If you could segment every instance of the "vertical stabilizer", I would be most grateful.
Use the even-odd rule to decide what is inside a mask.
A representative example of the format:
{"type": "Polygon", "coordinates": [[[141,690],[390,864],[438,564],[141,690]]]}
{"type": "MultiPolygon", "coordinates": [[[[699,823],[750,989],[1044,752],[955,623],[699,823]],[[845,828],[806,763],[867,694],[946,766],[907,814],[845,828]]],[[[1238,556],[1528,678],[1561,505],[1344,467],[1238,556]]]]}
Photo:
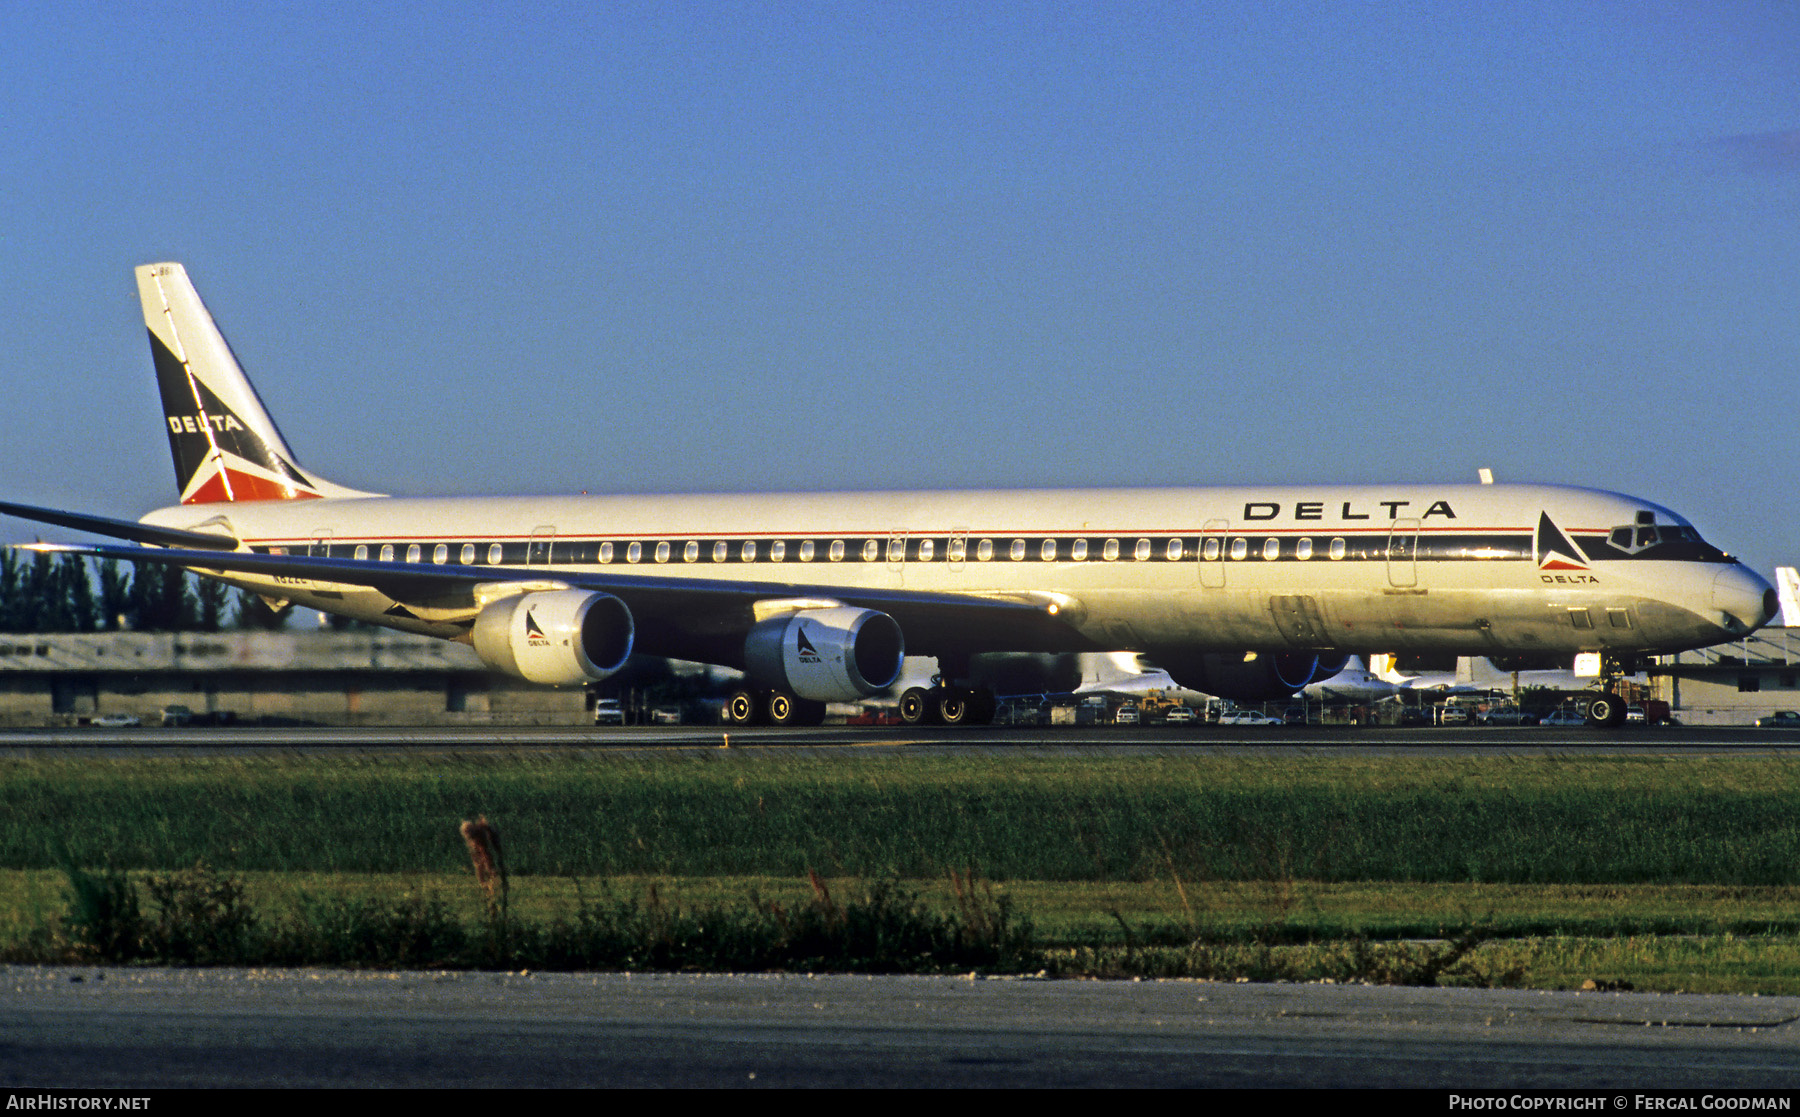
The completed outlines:
{"type": "Polygon", "coordinates": [[[262,500],[289,500],[360,494],[329,484],[302,471],[190,281],[182,265],[173,262],[138,266],[136,273],[182,504],[262,500]]]}
{"type": "Polygon", "coordinates": [[[1780,625],[1784,627],[1800,627],[1800,572],[1793,566],[1776,567],[1776,578],[1780,611],[1780,625]]]}

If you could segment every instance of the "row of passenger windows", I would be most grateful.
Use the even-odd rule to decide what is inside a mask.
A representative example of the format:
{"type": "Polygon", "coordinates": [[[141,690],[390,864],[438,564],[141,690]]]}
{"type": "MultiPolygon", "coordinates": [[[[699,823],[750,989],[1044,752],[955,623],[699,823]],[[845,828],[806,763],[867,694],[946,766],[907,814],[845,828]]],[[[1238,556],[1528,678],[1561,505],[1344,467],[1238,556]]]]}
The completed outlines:
{"type": "MultiPolygon", "coordinates": [[[[330,544],[322,539],[306,550],[316,556],[394,562],[472,565],[598,564],[682,561],[686,563],[854,561],[864,562],[1065,561],[1243,561],[1255,555],[1268,562],[1284,558],[1306,561],[1318,555],[1340,561],[1353,553],[1345,537],[1336,537],[1321,543],[1308,536],[1289,540],[1271,536],[1254,542],[1245,536],[1214,536],[1128,539],[1046,538],[1040,540],[895,537],[850,539],[740,540],[581,541],[545,540],[522,543],[355,544],[330,544]]],[[[1357,558],[1388,558],[1385,538],[1360,541],[1357,558]]]]}

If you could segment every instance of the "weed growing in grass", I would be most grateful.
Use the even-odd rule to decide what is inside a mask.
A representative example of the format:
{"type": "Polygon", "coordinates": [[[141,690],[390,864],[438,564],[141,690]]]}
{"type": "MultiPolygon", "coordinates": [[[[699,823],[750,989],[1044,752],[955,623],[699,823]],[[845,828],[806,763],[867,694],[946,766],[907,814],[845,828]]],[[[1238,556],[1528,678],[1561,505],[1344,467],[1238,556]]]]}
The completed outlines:
{"type": "Polygon", "coordinates": [[[49,936],[46,946],[77,961],[131,962],[139,956],[145,927],[136,890],[123,871],[111,868],[93,874],[72,864],[62,866],[68,883],[67,906],[60,933],[49,936]]]}
{"type": "Polygon", "coordinates": [[[385,966],[412,968],[464,967],[471,942],[470,932],[439,898],[408,894],[392,899],[319,896],[302,894],[288,920],[276,927],[266,941],[263,960],[271,964],[296,965],[385,966]]]}
{"type": "Polygon", "coordinates": [[[187,965],[227,964],[242,961],[255,952],[256,918],[247,905],[243,885],[232,878],[220,876],[202,864],[183,872],[150,878],[144,885],[157,909],[155,919],[145,922],[143,954],[160,960],[187,965]]]}

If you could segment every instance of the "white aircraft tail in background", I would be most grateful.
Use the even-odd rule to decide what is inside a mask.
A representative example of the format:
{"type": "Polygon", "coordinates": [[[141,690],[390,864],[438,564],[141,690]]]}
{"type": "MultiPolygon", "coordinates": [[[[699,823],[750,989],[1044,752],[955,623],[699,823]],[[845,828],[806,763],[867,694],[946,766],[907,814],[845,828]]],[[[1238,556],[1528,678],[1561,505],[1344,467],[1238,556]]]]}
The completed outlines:
{"type": "Polygon", "coordinates": [[[1800,627],[1800,572],[1791,566],[1776,567],[1776,578],[1778,593],[1780,615],[1779,624],[1784,627],[1800,627]]]}

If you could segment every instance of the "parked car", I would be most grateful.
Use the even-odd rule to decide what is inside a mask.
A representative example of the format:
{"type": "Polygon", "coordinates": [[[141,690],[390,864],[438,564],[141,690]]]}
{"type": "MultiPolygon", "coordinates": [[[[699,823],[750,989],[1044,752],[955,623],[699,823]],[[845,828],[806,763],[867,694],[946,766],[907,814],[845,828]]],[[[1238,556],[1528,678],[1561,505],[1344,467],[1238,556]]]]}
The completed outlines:
{"type": "Polygon", "coordinates": [[[1481,713],[1478,718],[1479,724],[1497,726],[1526,726],[1538,724],[1538,718],[1528,712],[1513,706],[1494,707],[1481,713]]]}
{"type": "Polygon", "coordinates": [[[1757,719],[1755,726],[1765,728],[1800,728],[1800,713],[1793,711],[1779,711],[1769,716],[1757,719]]]}
{"type": "Polygon", "coordinates": [[[1272,717],[1259,711],[1249,710],[1235,710],[1221,713],[1217,724],[1224,726],[1281,726],[1285,723],[1279,718],[1272,717]]]}
{"type": "Polygon", "coordinates": [[[163,727],[183,727],[191,725],[194,721],[193,711],[185,705],[169,705],[162,708],[161,713],[161,723],[163,727]]]}
{"type": "Polygon", "coordinates": [[[615,699],[599,699],[595,705],[594,722],[596,726],[611,725],[623,726],[626,722],[619,700],[615,699]]]}
{"type": "Polygon", "coordinates": [[[1553,711],[1541,719],[1538,724],[1545,727],[1579,727],[1585,725],[1585,716],[1571,709],[1565,707],[1553,711]]]}
{"type": "Polygon", "coordinates": [[[683,721],[681,708],[675,706],[664,706],[653,709],[650,713],[650,723],[654,725],[680,725],[683,721]]]}
{"type": "Polygon", "coordinates": [[[139,727],[142,723],[141,718],[135,715],[118,713],[95,716],[89,723],[92,727],[105,728],[128,728],[139,727]]]}
{"type": "Polygon", "coordinates": [[[1114,723],[1121,725],[1135,725],[1140,724],[1140,709],[1134,705],[1123,705],[1114,713],[1114,723]]]}
{"type": "Polygon", "coordinates": [[[1193,709],[1185,706],[1170,707],[1165,713],[1164,718],[1165,724],[1194,724],[1198,719],[1193,709]]]}
{"type": "Polygon", "coordinates": [[[1447,704],[1441,707],[1437,720],[1440,725],[1467,725],[1471,723],[1470,713],[1462,707],[1447,704]]]}
{"type": "Polygon", "coordinates": [[[1640,706],[1627,706],[1625,714],[1625,723],[1633,725],[1647,725],[1647,716],[1644,708],[1640,706]]]}

